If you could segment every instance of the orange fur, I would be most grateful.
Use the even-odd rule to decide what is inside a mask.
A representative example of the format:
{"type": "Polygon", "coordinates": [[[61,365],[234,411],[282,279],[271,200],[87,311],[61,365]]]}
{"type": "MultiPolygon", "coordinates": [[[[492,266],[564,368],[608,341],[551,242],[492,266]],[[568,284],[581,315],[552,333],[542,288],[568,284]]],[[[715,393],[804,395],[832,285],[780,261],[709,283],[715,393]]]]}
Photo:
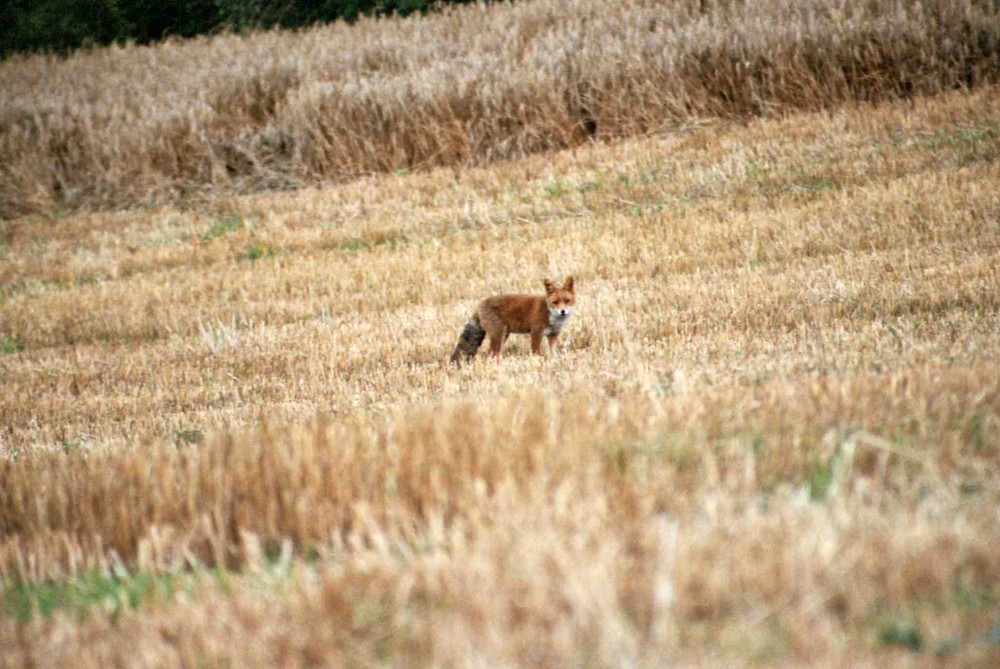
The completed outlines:
{"type": "Polygon", "coordinates": [[[510,334],[530,334],[532,352],[540,355],[542,338],[547,337],[550,349],[554,350],[556,341],[572,312],[575,302],[575,283],[572,276],[568,276],[561,287],[546,278],[544,282],[546,293],[542,295],[507,294],[490,297],[481,302],[463,330],[458,343],[451,357],[452,362],[460,364],[463,354],[466,361],[474,357],[484,337],[488,337],[492,356],[499,358],[503,344],[510,334]]]}

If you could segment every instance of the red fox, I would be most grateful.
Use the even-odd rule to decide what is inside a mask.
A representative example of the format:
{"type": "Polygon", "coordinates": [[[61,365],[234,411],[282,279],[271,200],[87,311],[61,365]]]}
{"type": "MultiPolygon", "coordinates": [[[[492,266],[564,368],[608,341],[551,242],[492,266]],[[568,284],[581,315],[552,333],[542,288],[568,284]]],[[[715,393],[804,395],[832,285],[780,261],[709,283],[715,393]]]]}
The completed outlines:
{"type": "Polygon", "coordinates": [[[502,346],[511,333],[530,334],[532,353],[540,354],[543,335],[548,338],[550,351],[554,349],[556,340],[573,312],[575,300],[574,281],[573,276],[567,276],[561,287],[546,278],[544,282],[546,294],[542,296],[517,294],[494,295],[481,302],[461,333],[458,343],[450,359],[452,363],[460,365],[463,358],[466,362],[475,356],[484,338],[489,335],[491,355],[499,359],[502,346]]]}

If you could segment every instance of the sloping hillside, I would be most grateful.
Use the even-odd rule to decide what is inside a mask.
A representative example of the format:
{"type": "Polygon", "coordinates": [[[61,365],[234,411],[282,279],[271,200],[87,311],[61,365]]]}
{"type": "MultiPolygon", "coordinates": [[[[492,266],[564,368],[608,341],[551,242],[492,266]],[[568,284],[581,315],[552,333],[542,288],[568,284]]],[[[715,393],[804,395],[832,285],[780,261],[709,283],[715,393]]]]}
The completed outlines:
{"type": "Polygon", "coordinates": [[[719,122],[691,125],[679,133],[539,155],[479,168],[377,176],[314,191],[211,199],[202,205],[0,222],[0,379],[0,566],[4,575],[0,652],[3,664],[129,665],[569,666],[787,664],[866,667],[942,657],[981,667],[1000,659],[1000,458],[1000,117],[1000,90],[986,86],[973,92],[736,125],[719,122]],[[559,354],[537,359],[516,336],[499,364],[483,361],[458,371],[443,364],[474,304],[490,292],[539,290],[543,276],[576,275],[580,302],[559,354]]]}

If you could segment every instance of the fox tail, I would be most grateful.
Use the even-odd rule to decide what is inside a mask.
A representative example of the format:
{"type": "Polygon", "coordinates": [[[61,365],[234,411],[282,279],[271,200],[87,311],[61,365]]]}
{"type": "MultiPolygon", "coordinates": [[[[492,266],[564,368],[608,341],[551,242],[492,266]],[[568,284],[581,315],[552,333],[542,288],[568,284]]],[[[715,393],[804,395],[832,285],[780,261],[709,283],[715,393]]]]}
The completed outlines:
{"type": "Polygon", "coordinates": [[[485,337],[486,331],[480,323],[478,314],[474,314],[465,325],[460,335],[459,340],[450,358],[450,362],[460,366],[463,360],[467,361],[475,356],[485,337]]]}

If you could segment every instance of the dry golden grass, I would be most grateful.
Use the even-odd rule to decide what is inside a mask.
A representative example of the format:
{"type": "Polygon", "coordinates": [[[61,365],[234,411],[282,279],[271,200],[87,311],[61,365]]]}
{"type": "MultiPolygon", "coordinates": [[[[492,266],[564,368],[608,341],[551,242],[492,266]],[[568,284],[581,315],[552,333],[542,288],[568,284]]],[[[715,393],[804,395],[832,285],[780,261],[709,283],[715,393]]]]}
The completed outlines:
{"type": "Polygon", "coordinates": [[[733,118],[924,94],[995,81],[1000,67],[1000,9],[992,0],[909,0],[894,3],[829,0],[666,1],[535,0],[449,9],[427,19],[365,20],[293,33],[265,33],[82,52],[66,60],[37,56],[0,62],[0,217],[81,208],[100,209],[217,193],[279,189],[404,168],[474,164],[576,145],[593,133],[600,138],[635,136],[709,117],[733,118]]]}
{"type": "Polygon", "coordinates": [[[65,665],[630,666],[768,664],[863,666],[948,662],[981,667],[1000,660],[1000,171],[1000,88],[984,87],[973,92],[736,125],[717,122],[667,136],[596,145],[473,169],[368,178],[326,189],[210,200],[204,206],[3,221],[0,394],[0,564],[6,584],[69,579],[90,569],[139,573],[223,567],[230,577],[143,602],[136,611],[0,617],[0,663],[65,665]],[[475,302],[489,292],[536,289],[543,275],[577,276],[579,308],[556,357],[534,358],[513,338],[504,360],[455,370],[442,364],[475,302]]]}

